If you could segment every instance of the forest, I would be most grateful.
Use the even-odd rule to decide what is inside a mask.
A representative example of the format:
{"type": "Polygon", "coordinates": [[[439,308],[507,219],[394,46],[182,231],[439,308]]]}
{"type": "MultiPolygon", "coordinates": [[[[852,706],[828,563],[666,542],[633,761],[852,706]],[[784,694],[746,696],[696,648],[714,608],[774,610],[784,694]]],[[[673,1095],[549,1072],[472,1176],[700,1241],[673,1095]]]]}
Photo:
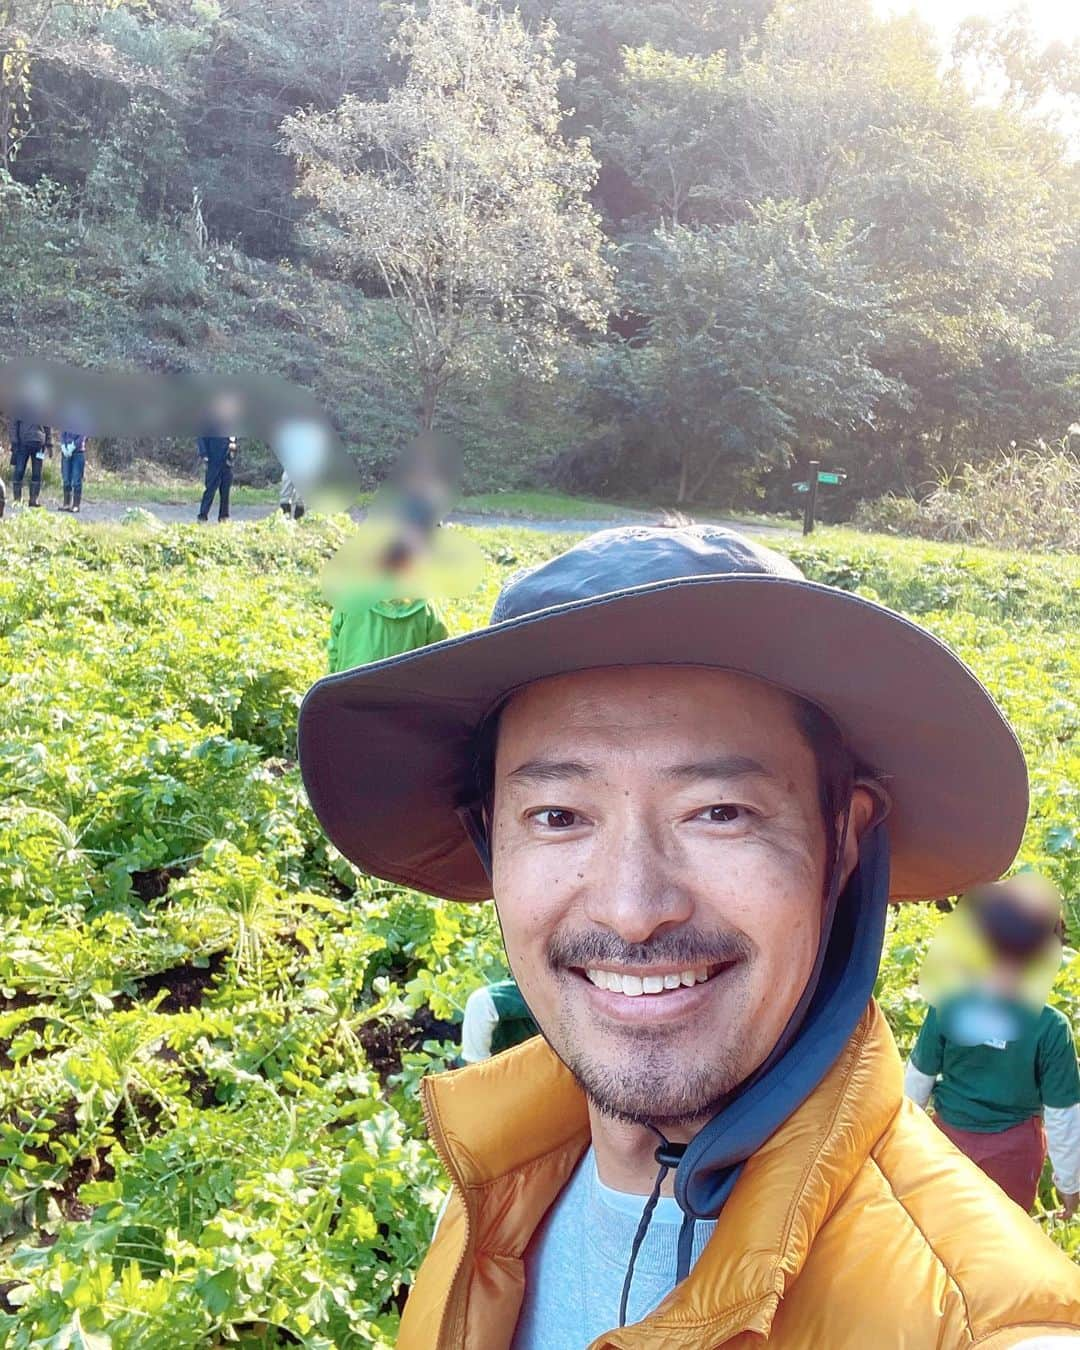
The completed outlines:
{"type": "MultiPolygon", "coordinates": [[[[4,0],[0,7],[0,302],[10,352],[116,369],[271,373],[315,392],[372,485],[420,425],[436,425],[461,441],[470,491],[538,486],[623,499],[784,509],[811,458],[847,474],[833,501],[840,515],[884,493],[924,495],[964,464],[985,465],[1007,450],[1059,442],[1076,420],[1080,350],[1080,171],[1061,111],[1076,107],[1080,61],[1067,44],[1040,45],[1020,11],[1000,23],[970,19],[946,54],[915,17],[881,19],[866,0],[526,0],[518,6],[437,0],[416,8],[370,0],[4,0]]],[[[187,463],[191,448],[118,439],[98,446],[102,464],[187,463]]],[[[274,462],[256,446],[248,460],[269,478],[274,462]]]]}

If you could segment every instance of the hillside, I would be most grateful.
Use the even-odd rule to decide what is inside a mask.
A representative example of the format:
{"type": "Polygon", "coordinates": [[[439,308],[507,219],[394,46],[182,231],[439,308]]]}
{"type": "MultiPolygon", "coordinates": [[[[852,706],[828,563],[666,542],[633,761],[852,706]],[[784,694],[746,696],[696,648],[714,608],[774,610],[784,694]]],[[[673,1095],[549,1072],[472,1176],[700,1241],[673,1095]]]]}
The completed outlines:
{"type": "MultiPolygon", "coordinates": [[[[231,246],[198,246],[183,228],[161,230],[128,220],[109,227],[72,221],[61,205],[38,194],[9,194],[7,214],[0,216],[0,311],[8,322],[14,352],[90,367],[207,372],[252,371],[276,375],[315,393],[362,469],[365,487],[383,480],[398,450],[415,433],[415,414],[404,360],[395,379],[393,354],[403,341],[391,304],[295,263],[262,261],[231,246]]],[[[581,422],[560,405],[558,388],[497,371],[482,384],[465,385],[447,407],[446,428],[466,450],[466,490],[485,491],[534,485],[552,455],[581,436],[581,422]]],[[[170,470],[190,471],[191,444],[140,444],[123,440],[94,447],[104,467],[121,469],[137,457],[170,470]]],[[[247,447],[241,478],[257,483],[278,477],[268,448],[247,447]]]]}

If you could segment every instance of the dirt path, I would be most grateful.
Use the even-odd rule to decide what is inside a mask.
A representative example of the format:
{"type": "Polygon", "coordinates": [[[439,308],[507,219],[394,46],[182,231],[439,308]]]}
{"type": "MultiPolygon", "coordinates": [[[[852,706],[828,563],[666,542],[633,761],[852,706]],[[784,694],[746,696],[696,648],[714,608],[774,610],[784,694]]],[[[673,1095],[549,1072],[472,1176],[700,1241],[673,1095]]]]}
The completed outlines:
{"type": "MultiPolygon", "coordinates": [[[[655,517],[651,513],[628,510],[616,516],[596,520],[572,518],[552,519],[462,512],[454,513],[448,519],[461,524],[485,528],[507,527],[528,529],[549,533],[586,533],[618,525],[647,522],[655,517]]],[[[87,521],[119,521],[132,506],[139,506],[165,523],[190,523],[195,521],[197,507],[194,503],[152,502],[137,503],[109,500],[97,500],[89,497],[83,501],[80,519],[87,521]]],[[[278,509],[266,503],[253,505],[233,505],[231,512],[232,521],[246,522],[260,519],[278,509]]],[[[772,535],[785,533],[777,527],[734,520],[719,520],[714,522],[745,533],[772,535]]],[[[43,500],[45,509],[55,509],[56,501],[47,497],[43,500]]],[[[358,520],[363,517],[363,509],[357,508],[351,514],[358,520]]],[[[216,526],[216,517],[211,514],[210,527],[216,526]]]]}

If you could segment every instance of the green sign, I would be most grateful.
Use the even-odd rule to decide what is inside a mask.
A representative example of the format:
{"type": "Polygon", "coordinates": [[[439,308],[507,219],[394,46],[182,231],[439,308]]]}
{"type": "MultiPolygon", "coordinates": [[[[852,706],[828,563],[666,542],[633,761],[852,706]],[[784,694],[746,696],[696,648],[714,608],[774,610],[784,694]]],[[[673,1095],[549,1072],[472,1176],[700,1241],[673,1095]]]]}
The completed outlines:
{"type": "Polygon", "coordinates": [[[839,484],[844,476],[835,472],[823,472],[819,471],[817,478],[819,483],[824,484],[839,484]]]}

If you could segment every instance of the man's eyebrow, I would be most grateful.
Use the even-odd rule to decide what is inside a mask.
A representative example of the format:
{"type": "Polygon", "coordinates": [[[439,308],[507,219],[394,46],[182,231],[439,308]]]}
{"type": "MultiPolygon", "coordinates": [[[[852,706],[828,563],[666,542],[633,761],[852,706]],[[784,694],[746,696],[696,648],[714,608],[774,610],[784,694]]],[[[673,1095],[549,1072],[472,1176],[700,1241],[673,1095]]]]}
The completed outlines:
{"type": "Polygon", "coordinates": [[[749,776],[775,777],[776,775],[757,760],[743,755],[719,755],[702,760],[675,765],[663,771],[664,776],[677,781],[692,782],[708,780],[727,780],[749,776]]]}
{"type": "Polygon", "coordinates": [[[570,760],[553,760],[538,758],[524,762],[509,773],[506,778],[515,782],[544,783],[586,778],[593,772],[592,767],[582,761],[570,760]]]}
{"type": "MultiPolygon", "coordinates": [[[[757,760],[743,755],[720,755],[701,760],[675,765],[662,770],[663,776],[675,781],[692,782],[712,780],[728,780],[749,776],[776,777],[773,773],[757,760]]],[[[507,779],[514,782],[539,783],[551,783],[590,777],[595,771],[594,767],[583,761],[536,758],[521,764],[507,774],[507,779]]]]}

